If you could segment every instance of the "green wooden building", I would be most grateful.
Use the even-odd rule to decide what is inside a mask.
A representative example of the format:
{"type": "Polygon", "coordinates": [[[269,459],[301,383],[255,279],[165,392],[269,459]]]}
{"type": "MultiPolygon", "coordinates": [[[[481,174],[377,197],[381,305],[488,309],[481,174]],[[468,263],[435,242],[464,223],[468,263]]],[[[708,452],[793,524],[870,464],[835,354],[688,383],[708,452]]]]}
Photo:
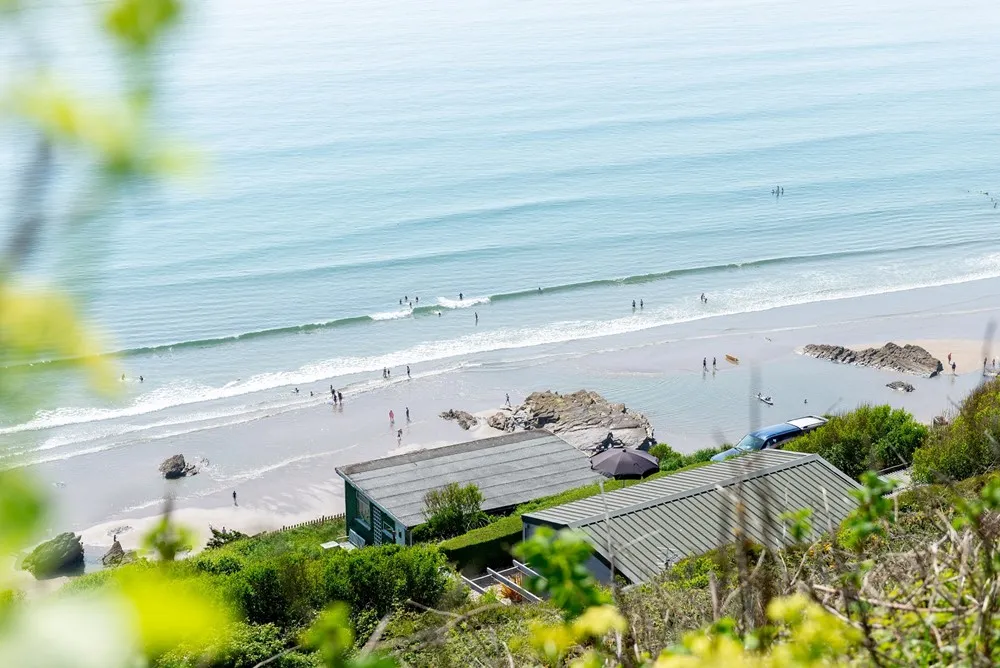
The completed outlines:
{"type": "Polygon", "coordinates": [[[483,511],[499,513],[531,500],[551,495],[595,481],[602,477],[591,469],[588,456],[548,431],[533,430],[409,453],[339,467],[335,470],[345,482],[345,512],[350,541],[357,546],[387,544],[411,544],[411,529],[424,522],[424,497],[427,492],[452,483],[477,485],[484,496],[483,511]]]}

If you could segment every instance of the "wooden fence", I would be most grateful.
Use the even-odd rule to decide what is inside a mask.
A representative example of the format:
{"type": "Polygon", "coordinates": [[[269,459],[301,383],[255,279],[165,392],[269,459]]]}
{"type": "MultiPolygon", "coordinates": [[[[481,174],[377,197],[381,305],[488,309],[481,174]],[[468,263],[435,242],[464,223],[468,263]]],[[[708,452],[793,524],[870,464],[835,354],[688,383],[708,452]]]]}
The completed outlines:
{"type": "Polygon", "coordinates": [[[318,518],[299,523],[293,525],[283,526],[279,529],[261,532],[253,536],[260,537],[270,535],[281,532],[305,527],[318,525],[339,520],[345,519],[345,513],[328,516],[322,516],[318,518]]]}

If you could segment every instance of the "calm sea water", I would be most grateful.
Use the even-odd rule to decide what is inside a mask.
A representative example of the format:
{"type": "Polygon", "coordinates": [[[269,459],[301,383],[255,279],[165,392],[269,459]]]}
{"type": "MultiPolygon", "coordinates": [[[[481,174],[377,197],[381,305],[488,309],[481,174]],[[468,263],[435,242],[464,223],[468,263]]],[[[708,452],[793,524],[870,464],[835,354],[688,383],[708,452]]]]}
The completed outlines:
{"type": "MultiPolygon", "coordinates": [[[[517,358],[539,344],[606,336],[716,315],[1000,276],[999,214],[990,197],[999,196],[1000,10],[988,0],[800,3],[733,0],[413,3],[209,0],[195,8],[163,57],[163,123],[199,147],[210,160],[206,178],[191,188],[158,188],[126,197],[109,207],[104,259],[61,276],[66,285],[89,298],[89,314],[111,332],[128,378],[125,395],[112,401],[82,393],[58,367],[40,372],[48,404],[35,415],[0,416],[0,436],[24,462],[70,458],[94,451],[93,440],[171,426],[179,433],[210,420],[241,421],[296,405],[295,386],[328,382],[350,393],[377,391],[383,366],[422,375],[447,373],[492,350],[517,358]]],[[[53,49],[77,67],[83,84],[102,76],[86,68],[92,50],[82,41],[53,49]]]]}

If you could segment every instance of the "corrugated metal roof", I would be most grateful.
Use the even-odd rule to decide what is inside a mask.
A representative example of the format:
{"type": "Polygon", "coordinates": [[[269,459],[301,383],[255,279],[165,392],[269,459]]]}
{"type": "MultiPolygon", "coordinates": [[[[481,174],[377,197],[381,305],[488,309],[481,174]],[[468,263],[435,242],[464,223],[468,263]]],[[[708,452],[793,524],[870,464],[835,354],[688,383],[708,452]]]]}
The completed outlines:
{"type": "Polygon", "coordinates": [[[525,517],[560,526],[578,526],[582,523],[604,517],[605,511],[613,513],[627,507],[651,501],[656,501],[675,494],[709,485],[723,483],[739,476],[784,463],[799,460],[808,454],[779,450],[766,450],[756,452],[645,482],[611,492],[604,495],[591,497],[552,508],[529,513],[525,517]]]}
{"type": "Polygon", "coordinates": [[[510,506],[554,494],[598,480],[602,477],[590,468],[589,458],[571,445],[547,431],[537,430],[511,434],[358,463],[335,469],[338,473],[406,526],[411,527],[423,522],[424,494],[452,482],[462,484],[475,483],[484,495],[483,510],[489,510],[510,506]]]}
{"type": "Polygon", "coordinates": [[[847,491],[859,487],[857,483],[817,455],[766,450],[653,481],[585,500],[522,516],[526,522],[579,527],[600,555],[609,563],[613,551],[616,570],[634,582],[646,581],[662,571],[668,563],[683,557],[707,552],[734,539],[737,522],[734,509],[737,483],[741,483],[746,530],[754,540],[773,548],[791,543],[780,517],[783,512],[807,507],[813,509],[812,523],[814,536],[818,536],[830,526],[836,527],[856,505],[847,491]],[[609,519],[605,520],[605,502],[609,519]]]}

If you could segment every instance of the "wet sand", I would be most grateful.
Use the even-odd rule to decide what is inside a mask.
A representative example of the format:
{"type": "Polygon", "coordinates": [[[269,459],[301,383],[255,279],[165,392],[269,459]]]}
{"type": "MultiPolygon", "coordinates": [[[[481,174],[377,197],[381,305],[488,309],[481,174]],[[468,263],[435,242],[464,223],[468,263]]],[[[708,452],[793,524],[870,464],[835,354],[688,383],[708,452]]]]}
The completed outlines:
{"type": "Polygon", "coordinates": [[[128,548],[156,516],[166,494],[176,497],[177,517],[204,537],[210,524],[252,533],[343,511],[343,486],[335,467],[403,451],[454,443],[488,435],[488,429],[469,433],[437,416],[451,407],[485,415],[501,406],[506,392],[516,404],[531,391],[592,389],[648,415],[659,439],[685,452],[735,441],[751,428],[807,414],[846,410],[867,402],[904,407],[925,422],[944,412],[981,381],[983,339],[975,339],[1000,312],[994,300],[1000,281],[990,281],[774,309],[762,312],[714,318],[625,335],[485,354],[466,361],[458,371],[391,383],[334,407],[320,393],[327,385],[301,388],[318,392],[316,401],[304,407],[244,422],[102,450],[90,455],[30,467],[53,487],[57,518],[50,529],[83,531],[89,559],[109,547],[114,528],[131,527],[118,536],[128,548]],[[808,343],[831,343],[859,347],[887,342],[916,343],[943,357],[951,350],[960,374],[928,379],[816,360],[795,352],[808,343]],[[167,483],[155,471],[160,461],[177,452],[202,465],[199,475],[167,483]],[[902,378],[918,389],[910,395],[889,390],[885,384],[902,378]],[[766,406],[751,398],[757,390],[774,397],[775,406],[766,406]],[[723,361],[727,352],[741,358],[737,366],[723,361]],[[239,507],[232,507],[232,490],[238,490],[239,507]],[[702,357],[708,358],[709,372],[701,371],[702,357]],[[389,425],[388,409],[395,411],[396,423],[389,425]],[[397,445],[397,428],[403,428],[403,441],[397,445]],[[710,370],[713,355],[719,368],[710,370]]]}

